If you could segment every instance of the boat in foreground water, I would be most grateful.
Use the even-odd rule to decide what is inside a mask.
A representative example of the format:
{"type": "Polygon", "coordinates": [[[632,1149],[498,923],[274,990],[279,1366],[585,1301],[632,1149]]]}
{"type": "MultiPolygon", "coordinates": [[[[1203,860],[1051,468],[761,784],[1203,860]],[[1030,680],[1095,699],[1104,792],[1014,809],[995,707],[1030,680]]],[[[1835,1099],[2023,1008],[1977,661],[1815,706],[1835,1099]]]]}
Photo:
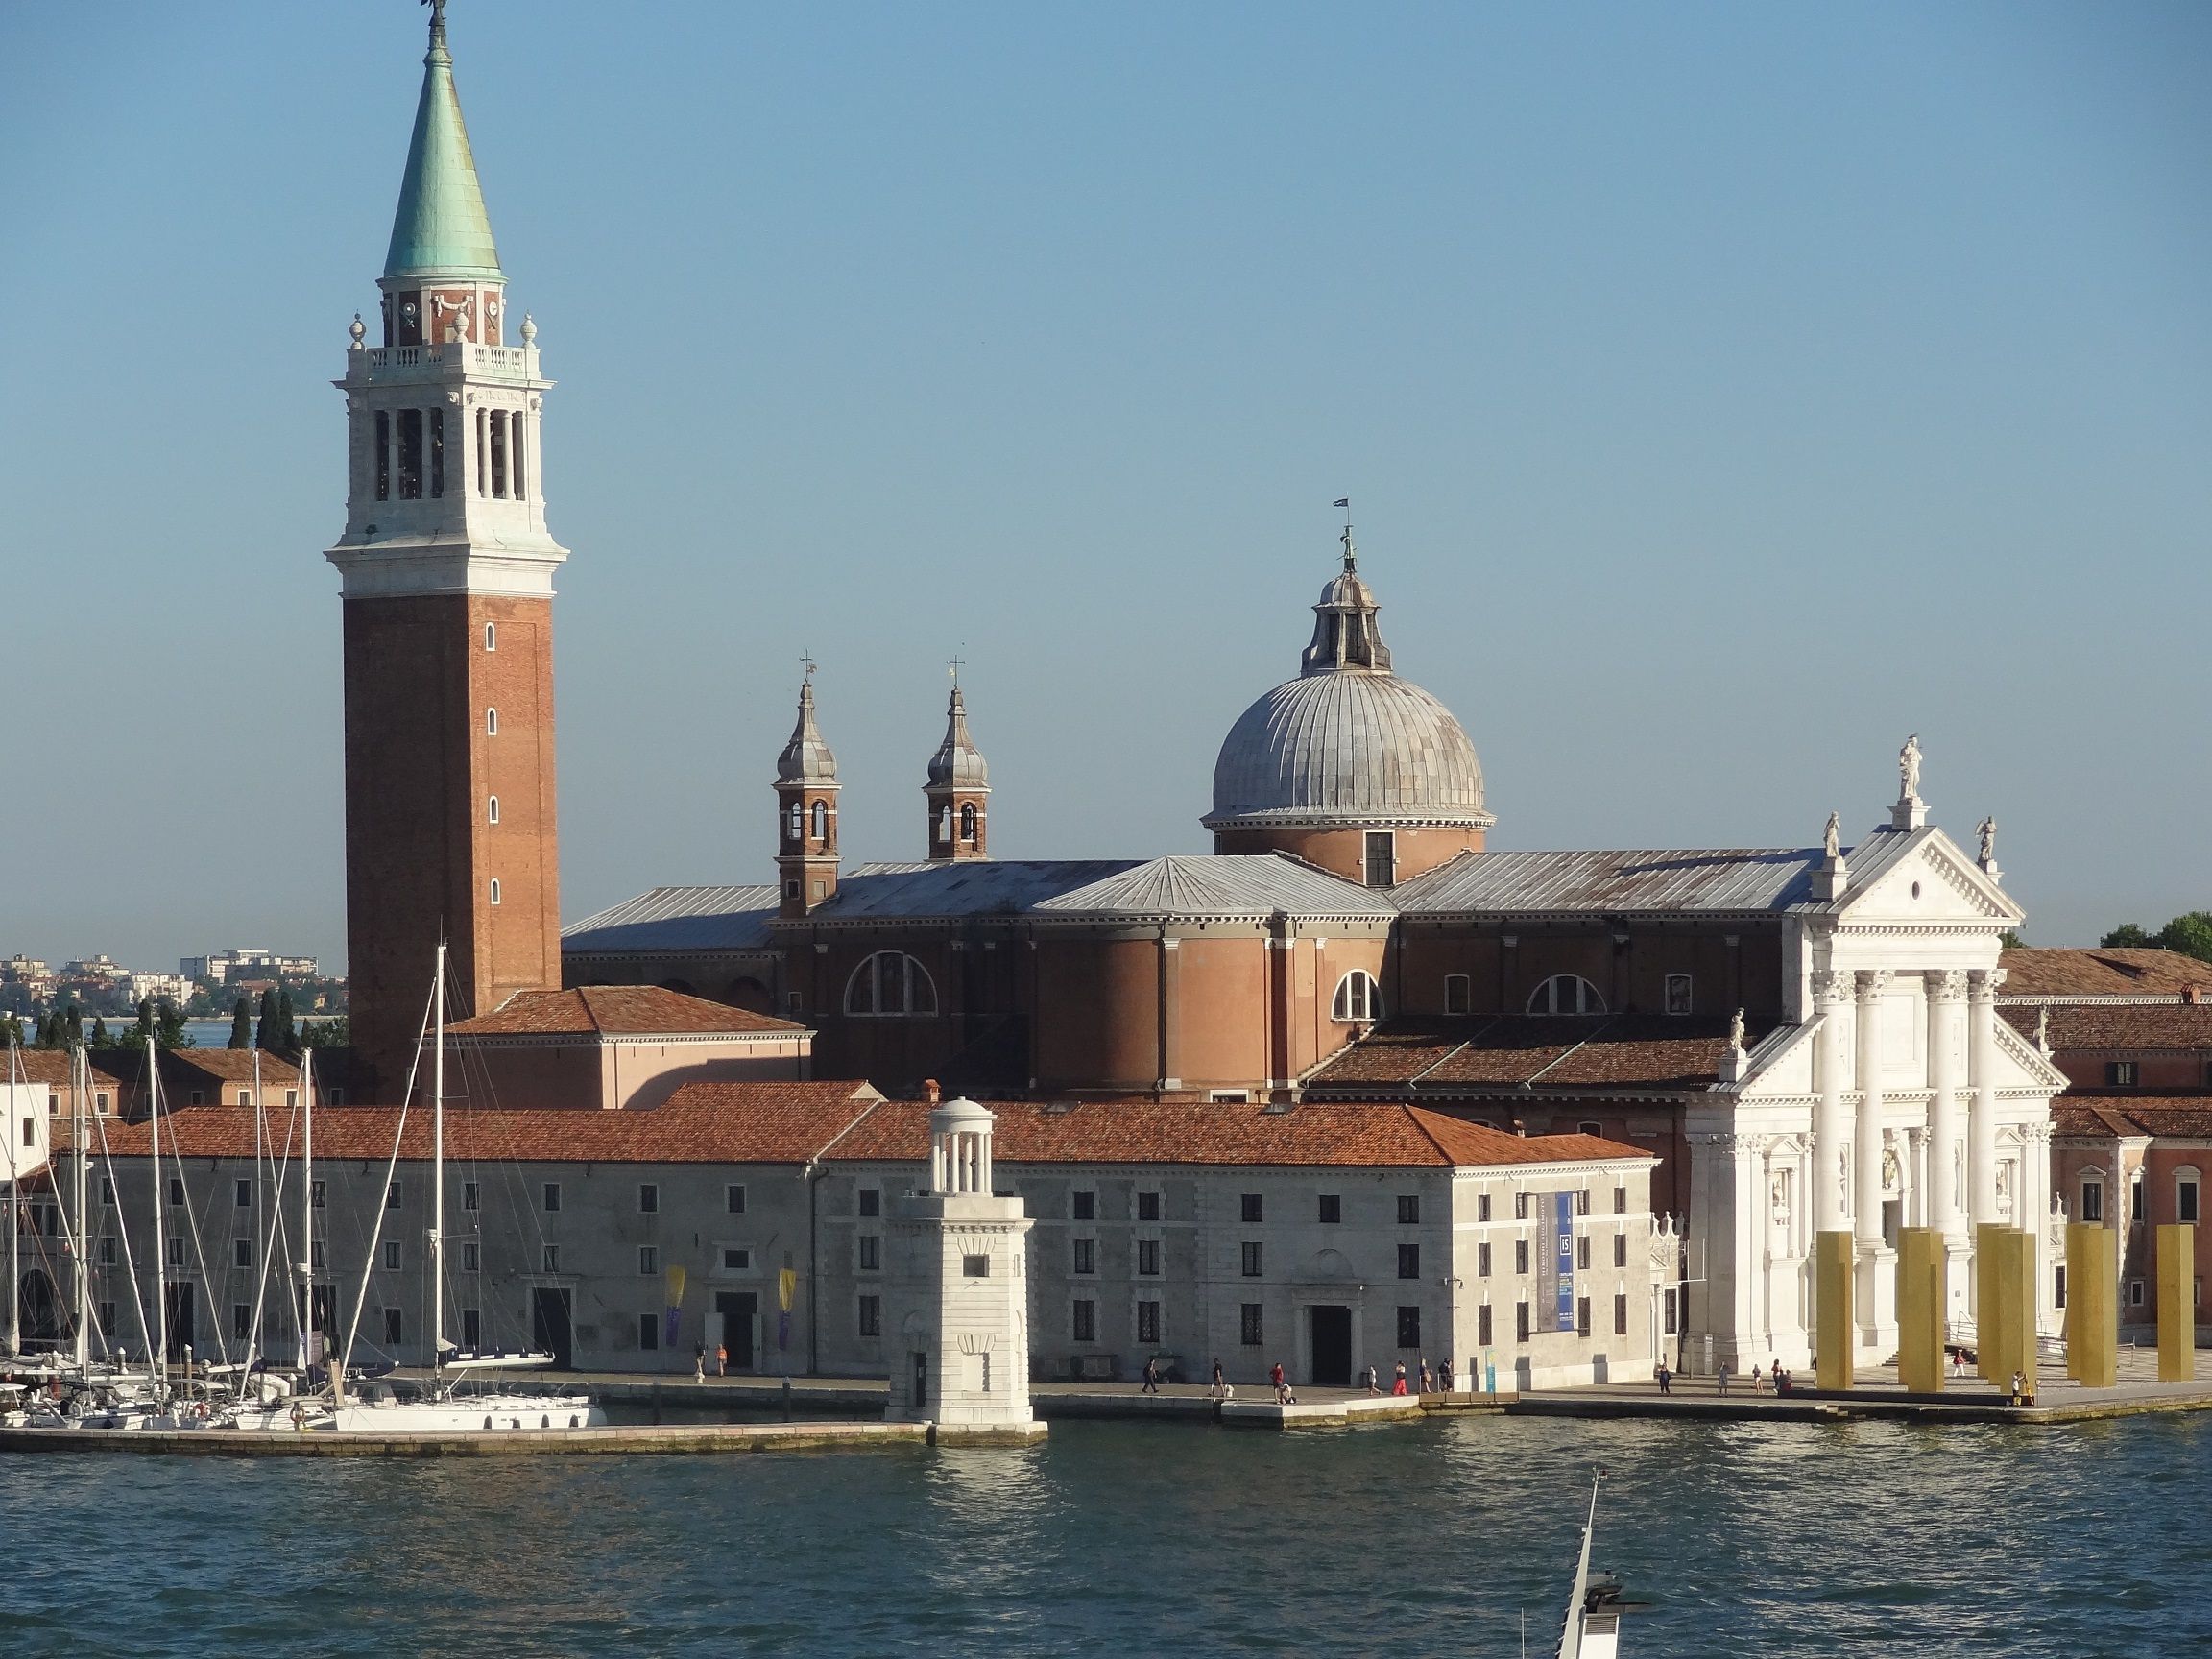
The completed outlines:
{"type": "Polygon", "coordinates": [[[1617,1575],[1609,1572],[1593,1573],[1590,1566],[1598,1496],[1601,1478],[1594,1478],[1592,1498],[1557,1652],[1558,1659],[1618,1659],[1620,1623],[1623,1614],[1646,1610],[1648,1604],[1625,1601],[1617,1575]]]}

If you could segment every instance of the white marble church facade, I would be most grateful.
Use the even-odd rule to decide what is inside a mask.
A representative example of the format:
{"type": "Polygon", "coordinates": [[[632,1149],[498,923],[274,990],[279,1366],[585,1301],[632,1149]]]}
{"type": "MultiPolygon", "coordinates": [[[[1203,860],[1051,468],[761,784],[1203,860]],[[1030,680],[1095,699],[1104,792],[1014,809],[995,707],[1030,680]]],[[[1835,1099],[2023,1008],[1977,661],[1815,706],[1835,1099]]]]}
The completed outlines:
{"type": "Polygon", "coordinates": [[[1877,1363],[1896,1352],[1895,1249],[1900,1227],[1938,1228],[1948,1242],[1946,1315],[1954,1339],[1974,1331],[1974,1228],[1987,1222],[2029,1229],[2036,1243],[2039,1325],[2056,1334],[2055,1263],[2062,1257],[2063,1218],[2051,1194],[2051,1101],[2067,1081],[2048,1057],[1996,1015],[2002,935],[2024,916],[2001,886],[1987,823],[1980,857],[1971,857],[1928,820],[1917,791],[1917,747],[1907,745],[1903,791],[1888,823],[1842,856],[1831,833],[1813,905],[1793,928],[1795,1015],[1747,1051],[1732,1047],[1716,1087],[1693,1099],[1685,1118],[1692,1177],[1683,1360],[1690,1369],[1811,1362],[1815,1234],[1846,1230],[1855,1237],[1857,1360],[1877,1363]]]}

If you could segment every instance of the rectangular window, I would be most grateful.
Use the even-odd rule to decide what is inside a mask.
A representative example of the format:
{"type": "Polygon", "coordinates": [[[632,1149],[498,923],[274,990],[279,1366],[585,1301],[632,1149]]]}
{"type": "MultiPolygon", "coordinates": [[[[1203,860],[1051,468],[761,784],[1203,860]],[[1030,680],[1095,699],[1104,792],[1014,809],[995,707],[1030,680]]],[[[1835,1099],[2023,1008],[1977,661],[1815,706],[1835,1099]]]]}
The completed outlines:
{"type": "Polygon", "coordinates": [[[2138,1083],[2138,1062],[2130,1060],[2108,1062],[2105,1066],[2105,1081],[2108,1086],[2133,1087],[2138,1083]]]}
{"type": "Polygon", "coordinates": [[[1614,1299],[1614,1335],[1626,1336],[1628,1329],[1628,1299],[1625,1293],[1617,1293],[1614,1299]]]}
{"type": "Polygon", "coordinates": [[[97,1263],[103,1266],[111,1266],[117,1264],[117,1240],[113,1235],[104,1235],[98,1239],[97,1250],[97,1263]]]}
{"type": "Polygon", "coordinates": [[[545,1213],[559,1213],[562,1207],[562,1195],[561,1185],[556,1182],[545,1182],[542,1188],[542,1206],[545,1213]]]}
{"type": "Polygon", "coordinates": [[[1492,1276],[1492,1245],[1486,1241],[1477,1245],[1478,1277],[1486,1278],[1492,1276]]]}
{"type": "Polygon", "coordinates": [[[2132,1308],[2142,1308],[2145,1304],[2145,1283],[2141,1278],[2128,1280],[2128,1305],[2132,1308]]]}
{"type": "Polygon", "coordinates": [[[233,1238],[233,1264],[235,1268],[250,1269],[253,1264],[253,1240],[250,1238],[233,1238]]]}
{"type": "Polygon", "coordinates": [[[742,1185],[733,1184],[726,1186],[726,1214],[745,1214],[746,1206],[746,1188],[742,1185]]]}
{"type": "Polygon", "coordinates": [[[1677,1287],[1667,1287],[1663,1294],[1663,1334],[1671,1335],[1676,1334],[1678,1319],[1677,1287]]]}
{"type": "Polygon", "coordinates": [[[461,1244],[462,1269],[466,1272],[477,1272],[481,1270],[480,1250],[479,1241],[472,1239],[465,1239],[461,1244]]]}
{"type": "Polygon", "coordinates": [[[234,1182],[234,1207],[240,1209],[249,1209],[252,1206],[253,1190],[253,1182],[250,1179],[240,1178],[234,1182]]]}
{"type": "Polygon", "coordinates": [[[2102,1181],[2086,1180],[2081,1185],[2080,1218],[2083,1222],[2102,1222],[2104,1218],[2104,1185],[2102,1181]]]}
{"type": "Polygon", "coordinates": [[[1515,1240],[1515,1271],[1517,1275],[1526,1277],[1528,1273],[1530,1249],[1528,1240],[1524,1238],[1515,1240]]]}
{"type": "Polygon", "coordinates": [[[1418,1224],[1420,1217],[1420,1200],[1418,1195],[1399,1195],[1396,1202],[1398,1223],[1402,1225],[1418,1224]]]}
{"type": "Polygon", "coordinates": [[[388,411],[377,411],[373,418],[374,469],[374,498],[381,501],[390,498],[391,455],[390,450],[390,416],[388,411]]]}
{"type": "Polygon", "coordinates": [[[1613,1239],[1613,1265],[1618,1268],[1625,1267],[1627,1263],[1627,1240],[1625,1233],[1618,1233],[1613,1239]]]}
{"type": "Polygon", "coordinates": [[[643,1245],[638,1247],[637,1262],[638,1276],[649,1277],[657,1277],[659,1272],[658,1247],[653,1245],[643,1245]]]}
{"type": "Polygon", "coordinates": [[[171,1177],[168,1182],[169,1202],[171,1206],[182,1206],[185,1202],[185,1191],[183,1180],[177,1177],[171,1177]]]}
{"type": "Polygon", "coordinates": [[[1693,1011],[1692,977],[1689,974],[1669,974],[1665,982],[1666,1013],[1675,1016],[1689,1015],[1693,1011]]]}
{"type": "Polygon", "coordinates": [[[1096,1302],[1089,1299],[1075,1299],[1072,1303],[1072,1339],[1078,1342],[1094,1342],[1096,1338],[1096,1302]]]}
{"type": "Polygon", "coordinates": [[[1095,1220],[1096,1203],[1096,1193],[1090,1190],[1077,1190],[1070,1194],[1070,1219],[1080,1221],[1095,1220]]]}
{"type": "Polygon", "coordinates": [[[862,1217],[878,1217],[881,1214],[881,1190],[875,1188],[862,1188],[857,1190],[857,1214],[862,1217]]]}
{"type": "Polygon", "coordinates": [[[1575,1327],[1577,1334],[1586,1337],[1592,1334],[1591,1315],[1591,1300],[1587,1297],[1579,1297],[1576,1302],[1576,1323],[1575,1327]]]}
{"type": "Polygon", "coordinates": [[[1318,1222],[1322,1224],[1340,1224],[1342,1216],[1340,1194],[1319,1194],[1318,1199],[1318,1222]]]}
{"type": "Polygon", "coordinates": [[[1419,1349],[1421,1345],[1421,1310],[1419,1307],[1400,1305],[1397,1309],[1397,1346],[1402,1349],[1419,1349]]]}
{"type": "Polygon", "coordinates": [[[879,1295],[863,1295],[857,1298],[857,1333],[864,1337],[876,1337],[880,1335],[881,1316],[881,1299],[879,1295]]]}
{"type": "Polygon", "coordinates": [[[1364,833],[1364,884],[1370,887],[1388,887],[1395,883],[1395,862],[1394,832],[1387,830],[1369,830],[1364,833]]]}
{"type": "Polygon", "coordinates": [[[1142,1300],[1137,1303],[1137,1340],[1142,1345],[1157,1345],[1161,1340],[1161,1304],[1156,1300],[1142,1300]]]}
{"type": "Polygon", "coordinates": [[[1245,1346],[1260,1346],[1264,1342],[1263,1326],[1263,1304],[1240,1304],[1240,1343],[1245,1346]]]}
{"type": "Polygon", "coordinates": [[[653,1312],[642,1312],[637,1315],[638,1349],[648,1352],[657,1351],[660,1346],[661,1316],[653,1312]]]}
{"type": "Polygon", "coordinates": [[[1072,1258],[1071,1270],[1078,1275],[1095,1274],[1095,1239],[1083,1238],[1072,1240],[1072,1258]]]}
{"type": "Polygon", "coordinates": [[[1530,1334],[1530,1308],[1528,1303],[1524,1301],[1516,1303],[1515,1334],[1517,1342],[1525,1343],[1528,1341],[1530,1334]]]}
{"type": "Polygon", "coordinates": [[[1614,1214],[1627,1214],[1628,1202],[1628,1193],[1625,1186],[1617,1186],[1614,1190],[1614,1214]]]}
{"type": "Polygon", "coordinates": [[[244,1341],[250,1336],[252,1328],[252,1305],[248,1303],[234,1303],[231,1308],[231,1333],[233,1340],[244,1341]]]}
{"type": "Polygon", "coordinates": [[[1591,1239],[1585,1235],[1575,1238],[1575,1264],[1577,1270],[1587,1270],[1591,1265],[1591,1239]]]}
{"type": "Polygon", "coordinates": [[[389,1210],[399,1210],[402,1206],[402,1184],[396,1180],[388,1184],[385,1206],[389,1210]]]}
{"type": "Polygon", "coordinates": [[[428,454],[429,496],[439,498],[445,494],[445,411],[441,408],[433,408],[428,415],[428,454]]]}
{"type": "Polygon", "coordinates": [[[1240,1219],[1248,1224],[1262,1221],[1262,1200],[1261,1194],[1248,1193],[1240,1195],[1240,1219]]]}
{"type": "Polygon", "coordinates": [[[2176,1189],[2176,1223],[2196,1224],[2200,1217],[2200,1193],[2199,1183],[2193,1180],[2185,1180],[2178,1183],[2176,1189]]]}
{"type": "Polygon", "coordinates": [[[721,1250],[721,1262],[723,1270],[731,1272],[742,1272],[751,1270],[751,1253],[749,1248],[726,1246],[721,1250]]]}
{"type": "Polygon", "coordinates": [[[861,1235],[857,1241],[859,1269],[863,1271],[880,1270],[880,1255],[881,1238],[875,1235],[861,1235]]]}
{"type": "Polygon", "coordinates": [[[103,1175],[100,1182],[101,1201],[104,1206],[113,1207],[116,1202],[112,1178],[103,1175]]]}
{"type": "Polygon", "coordinates": [[[397,1347],[403,1340],[403,1326],[402,1310],[395,1307],[388,1307],[382,1310],[384,1334],[383,1338],[386,1347],[397,1347]]]}
{"type": "Polygon", "coordinates": [[[480,1310],[473,1308],[463,1309],[461,1319],[463,1348],[470,1352],[480,1351],[482,1344],[482,1325],[480,1310]]]}
{"type": "Polygon", "coordinates": [[[1479,1193],[1477,1200],[1477,1219],[1480,1222],[1489,1222],[1492,1218],[1492,1200],[1489,1192],[1479,1193]]]}
{"type": "Polygon", "coordinates": [[[1465,1015],[1471,1011],[1471,977],[1466,974],[1446,974],[1444,981],[1444,1010],[1447,1015],[1465,1015]]]}
{"type": "Polygon", "coordinates": [[[1262,1245],[1256,1241],[1245,1241],[1240,1244],[1240,1272],[1243,1277],[1262,1277],[1263,1272],[1262,1245]]]}
{"type": "Polygon", "coordinates": [[[1526,1220],[1529,1213],[1529,1195],[1524,1191],[1517,1191],[1514,1196],[1515,1219],[1526,1220]]]}
{"type": "Polygon", "coordinates": [[[1420,1247],[1416,1244],[1402,1244],[1397,1246],[1397,1275],[1402,1280],[1420,1278],[1420,1247]]]}
{"type": "Polygon", "coordinates": [[[398,495],[400,499],[420,499],[422,493],[423,469],[423,411],[410,408],[398,411],[397,455],[398,495]]]}
{"type": "Polygon", "coordinates": [[[640,1214],[657,1214],[659,1207],[659,1190],[657,1183],[641,1183],[638,1188],[638,1209],[640,1214]]]}
{"type": "Polygon", "coordinates": [[[2054,1304],[2056,1309],[2063,1310],[2066,1305],[2067,1285],[2065,1264],[2056,1265],[2054,1272],[2054,1304]]]}
{"type": "Polygon", "coordinates": [[[1160,1240],[1154,1239],[1139,1239],[1137,1243],[1137,1271],[1140,1276],[1158,1276],[1161,1271],[1160,1240]]]}
{"type": "Polygon", "coordinates": [[[398,1271],[402,1269],[402,1244],[397,1240],[385,1240],[382,1247],[383,1262],[386,1271],[398,1271]]]}
{"type": "Polygon", "coordinates": [[[2145,1220],[2145,1194],[2143,1177],[2139,1173],[2131,1180],[2129,1200],[2130,1219],[2132,1224],[2140,1225],[2145,1220]]]}
{"type": "Polygon", "coordinates": [[[561,1270],[560,1265],[560,1245],[548,1242],[541,1245],[541,1272],[545,1274],[559,1274],[561,1270]]]}
{"type": "Polygon", "coordinates": [[[1162,1214],[1161,1193],[1157,1191],[1140,1191],[1137,1195],[1137,1219],[1141,1221],[1159,1221],[1162,1214]]]}
{"type": "Polygon", "coordinates": [[[490,411],[491,493],[493,497],[504,498],[508,495],[508,416],[506,410],[490,411]]]}
{"type": "Polygon", "coordinates": [[[963,1256],[962,1270],[965,1277],[982,1278],[990,1276],[990,1258],[988,1254],[969,1254],[963,1256]]]}
{"type": "Polygon", "coordinates": [[[1590,1204],[1591,1196],[1589,1188],[1583,1188],[1576,1190],[1575,1212],[1577,1216],[1587,1216],[1590,1213],[1590,1204]]]}
{"type": "Polygon", "coordinates": [[[1486,1347],[1493,1344],[1493,1315],[1491,1306],[1485,1303],[1479,1307],[1477,1312],[1477,1337],[1479,1345],[1486,1347]]]}
{"type": "Polygon", "coordinates": [[[102,1301],[97,1304],[98,1317],[101,1329],[106,1332],[112,1332],[116,1330],[117,1305],[114,1301],[102,1301]]]}
{"type": "Polygon", "coordinates": [[[325,1240],[319,1238],[312,1241],[311,1250],[311,1270],[318,1272],[326,1270],[326,1245],[325,1240]]]}

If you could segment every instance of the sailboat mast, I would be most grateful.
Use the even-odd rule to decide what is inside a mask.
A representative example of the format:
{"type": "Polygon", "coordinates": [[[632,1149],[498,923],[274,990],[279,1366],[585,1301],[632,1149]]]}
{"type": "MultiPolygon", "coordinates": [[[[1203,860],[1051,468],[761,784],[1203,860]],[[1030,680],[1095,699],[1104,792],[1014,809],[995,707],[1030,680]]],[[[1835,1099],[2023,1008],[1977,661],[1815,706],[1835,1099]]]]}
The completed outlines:
{"type": "Polygon", "coordinates": [[[150,1148],[155,1248],[156,1321],[155,1353],[149,1356],[149,1375],[166,1382],[168,1334],[166,1261],[167,1242],[160,1159],[160,1107],[156,1052],[151,1042],[146,1048],[150,1110],[150,1148]]]}
{"type": "MultiPolygon", "coordinates": [[[[14,1126],[12,1109],[6,1126],[9,1142],[9,1178],[10,1184],[8,1353],[20,1356],[20,1190],[17,1147],[22,1137],[14,1126]]],[[[20,1059],[18,1046],[11,1033],[11,1106],[19,1110],[26,1095],[19,1088],[20,1059]]]]}
{"type": "Polygon", "coordinates": [[[297,1327],[298,1342],[298,1366],[303,1377],[310,1362],[310,1331],[313,1327],[314,1212],[313,1145],[314,1114],[313,1049],[307,1049],[302,1056],[301,1091],[304,1104],[301,1257],[299,1266],[301,1288],[297,1327]]]}
{"type": "Polygon", "coordinates": [[[81,1046],[72,1057],[72,1146],[74,1169],[74,1194],[77,1222],[76,1262],[76,1326],[75,1356],[80,1377],[89,1368],[89,1271],[88,1151],[85,1108],[89,1079],[84,1053],[81,1046]]]}
{"type": "Polygon", "coordinates": [[[433,1174],[433,1213],[430,1245],[433,1308],[431,1326],[433,1376],[442,1372],[444,1340],[443,1324],[443,1244],[445,1203],[444,1169],[444,1113],[445,1090],[444,1002],[446,948],[442,942],[438,948],[436,984],[433,1007],[435,1037],[433,1052],[433,1119],[434,1141],[433,1174]]]}

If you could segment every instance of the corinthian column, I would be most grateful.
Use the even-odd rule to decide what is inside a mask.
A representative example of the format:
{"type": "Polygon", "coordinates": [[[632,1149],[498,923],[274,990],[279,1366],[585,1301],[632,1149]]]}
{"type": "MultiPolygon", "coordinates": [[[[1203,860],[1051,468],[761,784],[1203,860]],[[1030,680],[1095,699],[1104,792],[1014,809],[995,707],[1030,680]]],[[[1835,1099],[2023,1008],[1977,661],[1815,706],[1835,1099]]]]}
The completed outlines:
{"type": "Polygon", "coordinates": [[[1995,994],[2005,975],[2003,970],[1980,970],[1968,974],[1969,1053],[1973,1094],[1968,1126],[1968,1155],[1970,1219],[1976,1225],[2000,1222],[1997,1199],[1997,1055],[1995,994]]]}
{"type": "Polygon", "coordinates": [[[1815,998],[1822,1021],[1818,1034],[1819,1092],[1815,1105],[1808,1190],[1815,1232],[1844,1231],[1846,1220],[1842,1185],[1842,1149],[1846,1141],[1843,1097],[1846,1060],[1843,1043],[1843,1014],[1851,992],[1848,973],[1817,969],[1813,975],[1815,998]]]}
{"type": "Polygon", "coordinates": [[[1928,1208],[1926,1225],[1940,1231],[1948,1241],[1962,1243],[1965,1238],[1964,1217],[1958,1179],[1959,1009],[1965,991],[1965,974],[1954,969],[1927,974],[1928,1021],[1928,1073],[1931,1090],[1927,1165],[1928,1208]]]}
{"type": "Polygon", "coordinates": [[[1854,1216],[1856,1239],[1861,1247],[1879,1246],[1883,1240],[1882,1214],[1883,1118],[1881,1003],[1890,976],[1887,970],[1872,970],[1858,974],[1857,1079],[1861,1095],[1854,1137],[1854,1216]]]}

